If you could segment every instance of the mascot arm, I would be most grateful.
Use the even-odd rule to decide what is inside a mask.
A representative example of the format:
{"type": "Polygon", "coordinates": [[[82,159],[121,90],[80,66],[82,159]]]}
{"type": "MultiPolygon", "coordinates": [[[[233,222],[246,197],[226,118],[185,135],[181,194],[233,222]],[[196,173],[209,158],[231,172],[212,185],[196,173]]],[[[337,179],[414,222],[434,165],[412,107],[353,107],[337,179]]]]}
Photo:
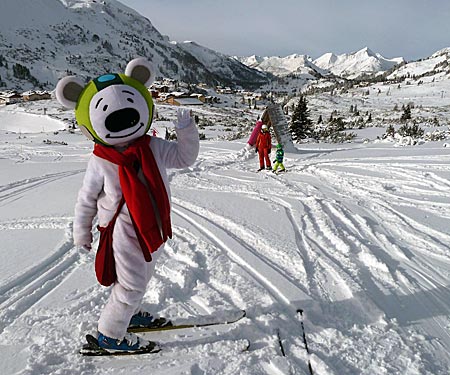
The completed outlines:
{"type": "Polygon", "coordinates": [[[160,149],[158,151],[162,161],[166,168],[184,168],[193,164],[197,158],[199,151],[199,136],[196,124],[190,114],[190,110],[183,109],[179,109],[177,114],[178,120],[175,125],[177,136],[177,141],[166,141],[162,140],[158,145],[160,149]]]}
{"type": "Polygon", "coordinates": [[[92,222],[97,213],[97,200],[100,193],[103,189],[103,175],[96,166],[95,157],[91,157],[88,164],[82,186],[78,194],[78,198],[75,208],[75,215],[73,229],[73,234],[74,244],[78,246],[83,246],[90,247],[92,240],[92,222]]]}

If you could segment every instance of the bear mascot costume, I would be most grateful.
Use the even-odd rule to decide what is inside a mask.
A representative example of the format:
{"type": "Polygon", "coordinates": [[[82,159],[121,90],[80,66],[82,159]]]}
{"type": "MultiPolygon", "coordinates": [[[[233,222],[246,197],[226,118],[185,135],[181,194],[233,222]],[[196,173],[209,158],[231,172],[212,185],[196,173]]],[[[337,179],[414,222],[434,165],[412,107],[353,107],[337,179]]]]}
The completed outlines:
{"type": "Polygon", "coordinates": [[[175,127],[178,141],[170,141],[146,135],[150,128],[155,110],[152,98],[147,88],[154,80],[154,72],[150,63],[144,58],[137,58],[128,63],[124,74],[107,73],[86,83],[74,76],[63,77],[58,83],[56,89],[56,99],[65,107],[74,109],[77,123],[83,134],[95,143],[94,150],[89,160],[82,186],[77,198],[73,228],[74,245],[91,250],[93,219],[97,217],[100,236],[95,265],[97,278],[102,285],[112,285],[111,294],[99,318],[97,342],[99,350],[109,353],[134,353],[155,351],[158,345],[145,340],[128,330],[134,327],[150,327],[171,324],[162,318],[155,319],[149,312],[141,310],[141,303],[158,258],[167,239],[172,237],[171,218],[171,198],[166,168],[185,168],[195,163],[199,150],[199,135],[190,110],[178,109],[175,127]]]}

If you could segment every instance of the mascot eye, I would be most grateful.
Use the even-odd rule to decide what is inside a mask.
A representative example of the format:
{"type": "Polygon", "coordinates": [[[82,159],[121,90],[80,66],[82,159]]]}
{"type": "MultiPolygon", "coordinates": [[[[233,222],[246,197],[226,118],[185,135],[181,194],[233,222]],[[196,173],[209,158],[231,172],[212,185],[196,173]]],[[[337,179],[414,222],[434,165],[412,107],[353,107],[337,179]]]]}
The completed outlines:
{"type": "Polygon", "coordinates": [[[134,103],[134,100],[130,98],[127,98],[127,102],[128,101],[132,103],[134,103]]]}
{"type": "MultiPolygon", "coordinates": [[[[96,109],[98,108],[100,104],[103,99],[104,98],[100,98],[97,102],[95,108],[96,109]]],[[[105,104],[102,109],[104,110],[102,111],[106,111],[108,107],[108,106],[109,105],[105,104]]]]}

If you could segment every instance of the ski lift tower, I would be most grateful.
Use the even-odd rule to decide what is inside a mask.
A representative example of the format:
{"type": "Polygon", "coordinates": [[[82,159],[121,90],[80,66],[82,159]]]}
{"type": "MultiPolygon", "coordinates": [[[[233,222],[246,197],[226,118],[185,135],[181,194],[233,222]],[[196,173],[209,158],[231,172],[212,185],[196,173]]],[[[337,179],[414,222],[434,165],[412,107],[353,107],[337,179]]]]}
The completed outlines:
{"type": "Polygon", "coordinates": [[[265,110],[262,115],[262,121],[266,124],[273,129],[278,143],[282,145],[285,152],[296,152],[296,149],[294,145],[288,128],[288,124],[284,113],[282,108],[280,104],[270,104],[265,110]]]}

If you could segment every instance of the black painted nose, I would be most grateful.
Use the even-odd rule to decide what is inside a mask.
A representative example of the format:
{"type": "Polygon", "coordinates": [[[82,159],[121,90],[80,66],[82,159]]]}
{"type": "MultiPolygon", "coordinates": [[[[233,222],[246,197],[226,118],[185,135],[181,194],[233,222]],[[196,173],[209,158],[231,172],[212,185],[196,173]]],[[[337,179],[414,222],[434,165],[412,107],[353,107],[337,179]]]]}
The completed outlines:
{"type": "Polygon", "coordinates": [[[108,115],[105,121],[105,125],[107,129],[111,132],[119,132],[124,130],[130,128],[134,127],[139,122],[140,118],[139,112],[133,108],[126,108],[113,112],[108,115]]]}

